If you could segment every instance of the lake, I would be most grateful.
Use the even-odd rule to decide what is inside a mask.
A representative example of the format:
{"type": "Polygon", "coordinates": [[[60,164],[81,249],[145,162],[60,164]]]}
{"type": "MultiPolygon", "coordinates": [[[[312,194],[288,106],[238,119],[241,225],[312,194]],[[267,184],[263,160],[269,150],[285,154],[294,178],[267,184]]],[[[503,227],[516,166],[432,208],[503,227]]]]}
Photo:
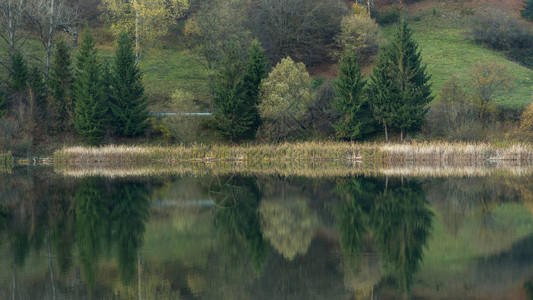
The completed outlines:
{"type": "Polygon", "coordinates": [[[258,175],[230,174],[90,176],[60,174],[51,167],[18,167],[0,174],[0,299],[533,299],[533,177],[501,171],[486,175],[429,177],[371,175],[342,177],[310,177],[269,174],[258,175]]]}

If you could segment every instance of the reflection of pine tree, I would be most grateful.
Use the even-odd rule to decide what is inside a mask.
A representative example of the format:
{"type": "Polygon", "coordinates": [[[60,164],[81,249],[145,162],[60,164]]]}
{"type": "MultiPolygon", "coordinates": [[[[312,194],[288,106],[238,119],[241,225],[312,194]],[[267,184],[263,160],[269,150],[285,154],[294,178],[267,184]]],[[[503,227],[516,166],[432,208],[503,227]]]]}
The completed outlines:
{"type": "Polygon", "coordinates": [[[240,186],[244,189],[242,199],[236,206],[226,209],[222,209],[218,211],[215,217],[215,224],[217,228],[217,233],[224,239],[234,258],[239,259],[242,255],[242,249],[247,248],[250,253],[253,265],[256,271],[260,272],[265,265],[268,254],[268,245],[264,239],[261,230],[260,218],[258,209],[261,198],[255,180],[251,179],[237,179],[233,183],[240,186]]]}
{"type": "Polygon", "coordinates": [[[111,213],[111,217],[113,221],[113,239],[116,243],[119,268],[121,279],[125,284],[129,284],[133,278],[136,271],[137,255],[142,243],[145,229],[145,224],[149,216],[148,190],[142,185],[133,183],[128,183],[119,186],[115,192],[113,199],[113,207],[111,213]]]}
{"type": "Polygon", "coordinates": [[[412,282],[413,275],[418,269],[423,257],[423,249],[426,245],[429,237],[433,214],[426,206],[426,199],[425,194],[419,184],[415,182],[411,182],[398,187],[392,187],[377,198],[371,213],[372,226],[376,243],[382,254],[384,261],[391,265],[396,276],[400,287],[404,292],[409,293],[412,282]]]}
{"type": "Polygon", "coordinates": [[[92,178],[87,180],[77,191],[74,197],[74,202],[76,206],[76,238],[85,279],[89,287],[93,287],[98,265],[98,259],[104,248],[104,239],[109,228],[107,221],[109,218],[109,211],[107,204],[106,193],[102,189],[102,180],[92,178]]]}

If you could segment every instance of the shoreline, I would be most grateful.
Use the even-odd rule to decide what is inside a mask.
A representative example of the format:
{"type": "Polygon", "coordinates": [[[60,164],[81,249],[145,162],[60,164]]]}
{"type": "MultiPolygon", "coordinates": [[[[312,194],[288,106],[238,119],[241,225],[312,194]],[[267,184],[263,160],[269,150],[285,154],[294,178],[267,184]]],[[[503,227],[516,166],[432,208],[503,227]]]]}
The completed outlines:
{"type": "Polygon", "coordinates": [[[53,163],[68,166],[84,166],[103,165],[107,166],[153,162],[165,162],[169,163],[180,162],[242,162],[277,163],[293,161],[314,161],[318,162],[337,161],[411,162],[456,163],[476,161],[512,161],[533,162],[533,144],[515,144],[504,147],[486,143],[473,144],[469,143],[449,143],[433,142],[401,144],[325,142],[308,142],[304,143],[287,143],[275,145],[246,145],[236,146],[214,145],[172,146],[165,147],[157,146],[114,146],[92,147],[67,147],[53,153],[53,163]]]}

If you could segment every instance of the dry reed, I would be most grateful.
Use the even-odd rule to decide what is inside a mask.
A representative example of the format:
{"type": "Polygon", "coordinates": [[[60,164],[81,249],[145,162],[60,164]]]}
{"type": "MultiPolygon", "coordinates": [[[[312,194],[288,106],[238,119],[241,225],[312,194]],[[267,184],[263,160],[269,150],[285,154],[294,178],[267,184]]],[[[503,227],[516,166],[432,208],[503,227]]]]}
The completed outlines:
{"type": "Polygon", "coordinates": [[[499,147],[492,144],[482,143],[477,144],[432,142],[401,144],[355,143],[326,142],[308,142],[304,143],[287,143],[275,145],[245,145],[241,146],[211,145],[174,146],[170,147],[110,146],[93,148],[77,147],[64,148],[54,153],[54,163],[70,166],[119,166],[150,162],[171,162],[194,161],[210,162],[217,161],[265,162],[310,161],[346,160],[354,161],[363,160],[371,160],[387,162],[426,162],[455,164],[474,161],[501,160],[526,161],[533,161],[533,146],[528,144],[516,144],[505,147],[499,147]]]}

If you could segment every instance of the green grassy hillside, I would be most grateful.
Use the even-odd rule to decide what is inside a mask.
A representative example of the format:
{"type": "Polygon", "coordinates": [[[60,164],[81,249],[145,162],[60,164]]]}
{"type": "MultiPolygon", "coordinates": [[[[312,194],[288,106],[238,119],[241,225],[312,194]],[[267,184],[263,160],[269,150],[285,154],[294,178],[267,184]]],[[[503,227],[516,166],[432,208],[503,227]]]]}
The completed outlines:
{"type": "MultiPolygon", "coordinates": [[[[468,29],[469,25],[467,17],[451,11],[435,11],[431,10],[416,16],[411,16],[411,23],[423,57],[423,61],[427,64],[427,70],[432,75],[433,91],[437,97],[445,82],[453,76],[458,76],[466,89],[470,69],[478,62],[484,60],[493,60],[507,65],[515,78],[515,87],[509,92],[499,97],[496,103],[510,107],[522,107],[532,102],[531,98],[533,85],[533,70],[527,68],[506,59],[504,53],[495,51],[482,45],[476,44],[469,38],[468,29]]],[[[383,29],[385,37],[391,37],[394,27],[388,27],[383,29]]]]}

